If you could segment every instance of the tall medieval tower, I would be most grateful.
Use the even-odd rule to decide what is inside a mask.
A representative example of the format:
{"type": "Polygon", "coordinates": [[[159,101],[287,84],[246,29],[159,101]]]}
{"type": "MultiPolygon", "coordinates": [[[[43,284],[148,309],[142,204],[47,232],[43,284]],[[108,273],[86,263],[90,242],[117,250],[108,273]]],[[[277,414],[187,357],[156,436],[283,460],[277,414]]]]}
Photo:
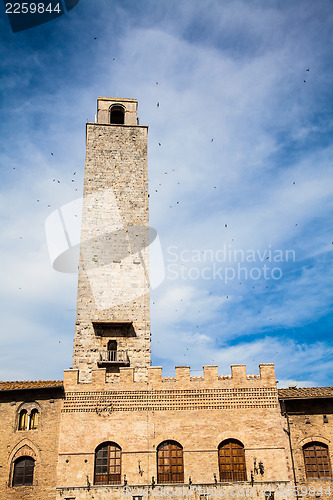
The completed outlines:
{"type": "Polygon", "coordinates": [[[106,379],[111,381],[119,378],[119,367],[132,367],[137,381],[146,378],[147,367],[151,364],[150,351],[149,276],[149,257],[148,253],[149,237],[147,143],[147,127],[138,125],[136,99],[98,98],[96,123],[86,123],[86,153],[81,236],[76,325],[74,343],[73,368],[79,370],[79,378],[82,382],[91,380],[91,369],[106,368],[106,379]]]}

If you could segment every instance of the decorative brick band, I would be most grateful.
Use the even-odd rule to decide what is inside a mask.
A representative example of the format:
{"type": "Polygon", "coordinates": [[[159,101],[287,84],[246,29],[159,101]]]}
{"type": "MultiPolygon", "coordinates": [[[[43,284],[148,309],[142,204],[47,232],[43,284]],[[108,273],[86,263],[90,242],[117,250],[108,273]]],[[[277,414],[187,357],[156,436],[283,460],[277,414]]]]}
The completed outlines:
{"type": "Polygon", "coordinates": [[[264,408],[276,408],[278,404],[276,387],[270,388],[243,388],[221,389],[175,390],[109,391],[71,392],[66,392],[62,413],[81,412],[112,413],[116,411],[157,411],[211,409],[264,408]]]}

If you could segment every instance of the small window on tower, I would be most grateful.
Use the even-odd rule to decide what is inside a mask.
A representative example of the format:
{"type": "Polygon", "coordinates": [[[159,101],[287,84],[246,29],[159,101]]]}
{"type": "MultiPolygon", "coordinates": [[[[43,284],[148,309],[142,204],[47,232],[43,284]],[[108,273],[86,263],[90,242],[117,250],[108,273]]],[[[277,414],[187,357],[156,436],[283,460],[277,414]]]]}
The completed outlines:
{"type": "Polygon", "coordinates": [[[113,124],[124,124],[124,118],[125,114],[124,109],[122,106],[118,105],[115,105],[111,107],[110,119],[110,123],[113,124]]]}
{"type": "Polygon", "coordinates": [[[117,361],[117,342],[114,340],[110,340],[107,345],[107,360],[111,362],[112,361],[117,361]]]}
{"type": "Polygon", "coordinates": [[[107,349],[109,351],[117,351],[117,341],[115,340],[110,340],[109,342],[108,340],[107,349]]]}

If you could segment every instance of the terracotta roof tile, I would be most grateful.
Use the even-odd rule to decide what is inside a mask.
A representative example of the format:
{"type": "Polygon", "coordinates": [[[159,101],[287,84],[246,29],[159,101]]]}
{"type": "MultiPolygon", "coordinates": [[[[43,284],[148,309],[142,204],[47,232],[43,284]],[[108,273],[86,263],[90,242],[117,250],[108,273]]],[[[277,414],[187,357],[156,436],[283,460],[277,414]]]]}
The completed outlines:
{"type": "Polygon", "coordinates": [[[333,397],[333,386],[327,387],[320,387],[298,388],[294,388],[278,389],[278,395],[280,399],[293,398],[316,398],[329,397],[333,397]]]}
{"type": "Polygon", "coordinates": [[[29,389],[57,388],[63,388],[63,381],[40,380],[38,381],[10,381],[0,382],[0,391],[18,390],[29,389]]]}

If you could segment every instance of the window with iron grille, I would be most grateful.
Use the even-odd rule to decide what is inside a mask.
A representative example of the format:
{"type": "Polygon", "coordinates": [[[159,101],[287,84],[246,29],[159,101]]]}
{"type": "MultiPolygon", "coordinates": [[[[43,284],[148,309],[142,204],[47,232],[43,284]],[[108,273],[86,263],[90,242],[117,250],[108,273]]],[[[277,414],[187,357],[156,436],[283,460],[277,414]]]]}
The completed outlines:
{"type": "Polygon", "coordinates": [[[18,486],[33,485],[33,475],[34,471],[35,461],[30,457],[23,456],[17,459],[14,463],[13,481],[12,484],[14,486],[18,486]]]}
{"type": "Polygon", "coordinates": [[[121,484],[121,448],[117,444],[112,442],[111,442],[101,444],[96,450],[95,455],[95,467],[94,484],[121,484]]]}
{"type": "Polygon", "coordinates": [[[183,460],[183,450],[182,446],[178,443],[174,441],[165,441],[158,446],[157,451],[157,482],[161,484],[162,483],[183,483],[184,479],[183,460]]]}
{"type": "Polygon", "coordinates": [[[311,442],[303,446],[303,450],[305,467],[306,476],[308,479],[313,478],[323,478],[332,476],[329,456],[328,449],[328,445],[318,442],[311,442]]]}
{"type": "Polygon", "coordinates": [[[220,479],[221,482],[225,482],[246,481],[246,473],[245,456],[244,447],[242,443],[233,439],[229,439],[224,441],[219,445],[218,452],[220,479]]]}

